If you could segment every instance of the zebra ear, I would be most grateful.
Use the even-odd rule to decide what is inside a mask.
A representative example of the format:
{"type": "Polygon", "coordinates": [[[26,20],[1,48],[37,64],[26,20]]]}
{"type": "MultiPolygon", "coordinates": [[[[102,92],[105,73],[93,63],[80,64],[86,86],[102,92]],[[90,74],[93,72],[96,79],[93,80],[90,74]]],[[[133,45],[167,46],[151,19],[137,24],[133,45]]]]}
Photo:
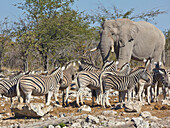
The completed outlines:
{"type": "Polygon", "coordinates": [[[159,70],[159,73],[163,75],[165,73],[163,71],[159,70]]]}
{"type": "Polygon", "coordinates": [[[148,59],[149,60],[144,59],[145,64],[145,68],[147,68],[149,66],[150,60],[148,59]]]}

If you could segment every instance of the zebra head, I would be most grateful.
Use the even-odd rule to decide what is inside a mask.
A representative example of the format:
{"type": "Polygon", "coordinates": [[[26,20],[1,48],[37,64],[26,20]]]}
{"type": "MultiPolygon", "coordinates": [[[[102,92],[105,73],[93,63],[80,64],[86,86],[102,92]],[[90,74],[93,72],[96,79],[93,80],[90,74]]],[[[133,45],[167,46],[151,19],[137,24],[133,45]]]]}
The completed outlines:
{"type": "Polygon", "coordinates": [[[169,77],[165,69],[160,68],[159,71],[162,82],[162,84],[163,84],[165,88],[169,86],[169,77]]]}
{"type": "Polygon", "coordinates": [[[141,79],[142,79],[147,82],[150,82],[150,80],[148,76],[148,74],[145,68],[144,68],[141,73],[141,79]]]}

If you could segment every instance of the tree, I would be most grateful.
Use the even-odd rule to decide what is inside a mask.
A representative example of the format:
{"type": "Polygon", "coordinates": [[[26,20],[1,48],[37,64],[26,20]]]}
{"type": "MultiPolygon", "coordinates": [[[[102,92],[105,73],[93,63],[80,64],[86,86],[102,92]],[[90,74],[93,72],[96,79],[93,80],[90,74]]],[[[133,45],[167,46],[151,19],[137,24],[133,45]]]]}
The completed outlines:
{"type": "Polygon", "coordinates": [[[110,19],[127,18],[133,20],[143,20],[153,22],[155,17],[161,14],[167,13],[164,11],[162,11],[159,9],[154,8],[148,11],[134,15],[135,9],[133,8],[129,9],[131,10],[125,11],[120,9],[114,5],[111,6],[106,8],[106,7],[101,4],[94,12],[93,14],[88,17],[91,17],[91,21],[94,23],[99,23],[100,25],[103,21],[105,19],[109,20],[110,19]]]}
{"type": "Polygon", "coordinates": [[[170,28],[168,31],[164,32],[166,39],[165,51],[166,61],[166,65],[169,66],[170,66],[170,28]]]}
{"type": "MultiPolygon", "coordinates": [[[[29,0],[24,3],[20,3],[18,7],[24,10],[26,14],[26,23],[20,27],[17,31],[17,40],[19,44],[24,46],[23,54],[23,58],[27,58],[30,50],[29,47],[34,48],[38,51],[41,56],[44,70],[48,70],[48,64],[53,63],[63,64],[71,59],[77,58],[83,54],[85,48],[86,42],[89,42],[95,38],[96,32],[94,27],[90,27],[89,22],[85,22],[84,18],[82,14],[70,8],[70,4],[73,4],[74,0],[58,0],[50,1],[52,0],[43,1],[39,1],[29,0]]],[[[19,22],[23,24],[22,20],[19,22]]]]}
{"type": "Polygon", "coordinates": [[[8,18],[5,18],[4,21],[3,20],[1,24],[0,22],[0,34],[1,32],[0,39],[0,71],[2,66],[2,61],[5,50],[5,47],[8,42],[11,42],[12,38],[11,40],[10,34],[12,30],[11,29],[11,24],[9,24],[8,18]]]}

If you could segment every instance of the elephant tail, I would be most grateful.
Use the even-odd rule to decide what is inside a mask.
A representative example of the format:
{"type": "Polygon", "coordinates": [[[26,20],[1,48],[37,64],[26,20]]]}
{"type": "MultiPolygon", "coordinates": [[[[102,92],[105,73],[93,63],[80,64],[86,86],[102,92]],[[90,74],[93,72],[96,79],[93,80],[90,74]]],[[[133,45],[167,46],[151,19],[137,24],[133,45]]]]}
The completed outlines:
{"type": "Polygon", "coordinates": [[[163,50],[162,53],[162,60],[164,66],[166,61],[165,56],[165,50],[163,50]]]}

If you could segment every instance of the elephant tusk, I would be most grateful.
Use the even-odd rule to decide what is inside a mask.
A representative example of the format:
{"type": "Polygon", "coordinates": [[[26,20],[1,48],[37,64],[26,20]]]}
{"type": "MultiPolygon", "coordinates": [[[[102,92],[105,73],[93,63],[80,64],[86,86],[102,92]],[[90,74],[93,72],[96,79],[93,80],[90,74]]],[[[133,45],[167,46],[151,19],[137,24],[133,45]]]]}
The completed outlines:
{"type": "Polygon", "coordinates": [[[94,48],[89,51],[93,52],[97,50],[97,47],[94,48]]]}
{"type": "Polygon", "coordinates": [[[112,44],[111,52],[114,52],[114,46],[112,44]]]}

